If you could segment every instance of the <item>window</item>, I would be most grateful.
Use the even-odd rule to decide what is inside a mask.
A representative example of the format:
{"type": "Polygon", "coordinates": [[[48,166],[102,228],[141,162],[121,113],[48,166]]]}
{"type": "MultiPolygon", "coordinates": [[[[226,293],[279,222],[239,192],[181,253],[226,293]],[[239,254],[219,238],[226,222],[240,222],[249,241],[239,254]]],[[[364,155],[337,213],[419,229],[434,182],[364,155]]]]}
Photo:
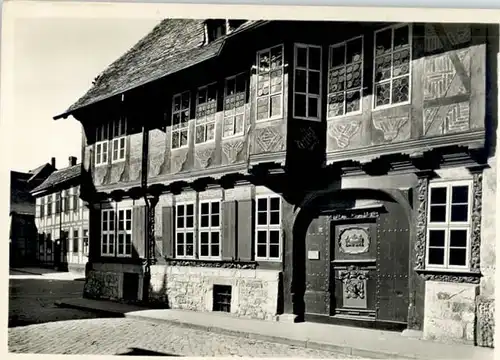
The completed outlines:
{"type": "Polygon", "coordinates": [[[60,194],[59,192],[55,194],[55,214],[57,214],[61,212],[61,192],[60,194]]]}
{"type": "Polygon", "coordinates": [[[468,268],[469,260],[469,243],[471,224],[471,208],[472,198],[471,193],[472,181],[457,181],[449,183],[431,183],[429,189],[429,202],[427,236],[427,265],[429,268],[460,269],[468,268]]]}
{"type": "Polygon", "coordinates": [[[195,256],[194,251],[194,235],[195,231],[194,226],[194,203],[187,204],[178,204],[176,207],[176,257],[181,258],[191,258],[195,256]]]}
{"type": "Polygon", "coordinates": [[[200,251],[200,258],[206,258],[210,259],[215,258],[220,258],[221,254],[220,237],[220,201],[204,201],[200,203],[199,217],[200,251]]]}
{"type": "Polygon", "coordinates": [[[88,229],[83,229],[83,251],[84,255],[88,255],[89,239],[88,229]]]}
{"type": "Polygon", "coordinates": [[[78,230],[74,230],[73,233],[73,247],[72,252],[74,253],[78,253],[79,251],[79,232],[78,230]]]}
{"type": "Polygon", "coordinates": [[[361,111],[362,88],[363,80],[363,37],[358,37],[342,43],[330,46],[329,56],[328,89],[328,100],[327,117],[330,118],[356,113],[361,111]]]}
{"type": "Polygon", "coordinates": [[[206,20],[205,26],[207,27],[208,42],[211,42],[225,35],[226,35],[227,30],[226,21],[225,19],[212,19],[210,20],[206,20]]]}
{"type": "Polygon", "coordinates": [[[73,188],[71,198],[72,196],[73,210],[76,211],[77,211],[79,207],[79,199],[78,190],[77,188],[73,188]]]}
{"type": "Polygon", "coordinates": [[[268,49],[262,50],[257,53],[257,121],[278,118],[282,116],[283,101],[283,45],[279,45],[268,49]]]}
{"type": "Polygon", "coordinates": [[[63,191],[62,194],[62,204],[63,212],[65,212],[65,213],[69,211],[69,200],[70,198],[69,191],[63,191]]]}
{"type": "Polygon", "coordinates": [[[173,95],[172,108],[172,149],[182,148],[188,146],[188,123],[190,116],[190,94],[188,91],[181,94],[173,95]]]}
{"type": "Polygon", "coordinates": [[[39,204],[40,208],[39,213],[40,218],[43,218],[45,215],[45,197],[42,196],[40,199],[40,206],[39,204]]]}
{"type": "Polygon", "coordinates": [[[217,91],[216,84],[212,84],[207,86],[203,87],[198,90],[196,113],[196,132],[195,143],[198,144],[214,140],[215,138],[215,116],[217,109],[217,91]]]}
{"type": "Polygon", "coordinates": [[[118,256],[132,256],[132,209],[121,209],[117,211],[118,216],[117,237],[118,238],[117,253],[118,256]]]}
{"type": "Polygon", "coordinates": [[[321,96],[321,46],[295,44],[294,61],[294,118],[314,120],[320,120],[321,96]]]}
{"type": "Polygon", "coordinates": [[[223,130],[223,138],[244,134],[244,129],[245,105],[246,101],[246,89],[247,83],[246,78],[246,74],[240,74],[235,76],[227,78],[225,81],[224,115],[223,130]]]}
{"type": "Polygon", "coordinates": [[[409,102],[410,98],[411,49],[411,29],[409,25],[405,24],[380,30],[375,33],[374,75],[374,108],[382,107],[409,102]]]}
{"type": "Polygon", "coordinates": [[[46,242],[45,249],[46,255],[51,255],[52,253],[52,244],[51,233],[48,233],[46,237],[46,242]]]}
{"type": "Polygon", "coordinates": [[[281,260],[281,200],[279,196],[265,196],[257,198],[256,217],[256,259],[261,260],[281,260]]]}
{"type": "Polygon", "coordinates": [[[104,165],[108,163],[108,144],[107,140],[102,142],[96,143],[95,148],[95,159],[96,166],[100,165],[104,165]]]}
{"type": "Polygon", "coordinates": [[[232,287],[229,285],[222,285],[214,284],[213,289],[213,311],[227,312],[230,313],[231,309],[232,287]]]}
{"type": "Polygon", "coordinates": [[[53,195],[51,194],[47,196],[47,216],[51,216],[52,215],[52,211],[53,195]]]}
{"type": "Polygon", "coordinates": [[[115,211],[110,209],[105,209],[107,210],[102,210],[101,227],[101,254],[104,256],[113,256],[115,252],[114,246],[115,242],[115,211]]]}
{"type": "Polygon", "coordinates": [[[112,122],[112,162],[119,162],[125,160],[126,146],[126,123],[125,119],[121,118],[116,120],[112,122]]]}

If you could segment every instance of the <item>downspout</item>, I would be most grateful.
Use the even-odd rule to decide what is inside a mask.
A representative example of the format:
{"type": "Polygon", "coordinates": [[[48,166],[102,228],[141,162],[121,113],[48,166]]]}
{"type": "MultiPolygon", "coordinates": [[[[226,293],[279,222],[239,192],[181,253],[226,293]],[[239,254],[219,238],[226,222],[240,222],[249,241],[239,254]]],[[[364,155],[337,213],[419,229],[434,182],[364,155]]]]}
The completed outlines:
{"type": "Polygon", "coordinates": [[[143,289],[142,299],[144,302],[148,302],[149,296],[149,288],[151,276],[151,260],[149,243],[151,240],[149,237],[149,224],[150,202],[147,195],[148,173],[149,133],[148,127],[144,123],[142,126],[142,158],[141,181],[141,186],[145,203],[144,230],[144,246],[145,256],[143,280],[143,289]]]}

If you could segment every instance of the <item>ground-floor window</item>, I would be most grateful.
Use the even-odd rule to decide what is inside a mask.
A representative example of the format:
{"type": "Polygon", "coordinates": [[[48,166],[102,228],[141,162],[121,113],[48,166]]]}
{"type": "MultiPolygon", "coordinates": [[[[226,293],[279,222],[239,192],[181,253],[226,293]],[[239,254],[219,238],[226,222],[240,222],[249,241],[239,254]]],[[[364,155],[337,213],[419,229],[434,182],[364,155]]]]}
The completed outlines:
{"type": "Polygon", "coordinates": [[[274,195],[268,195],[266,196],[258,196],[256,200],[256,231],[255,254],[255,258],[258,260],[281,260],[281,200],[280,196],[274,195]]]}
{"type": "Polygon", "coordinates": [[[132,255],[132,209],[103,209],[101,215],[101,255],[106,256],[115,256],[128,257],[132,255]]]}
{"type": "Polygon", "coordinates": [[[181,203],[176,205],[176,231],[175,240],[176,258],[194,258],[195,254],[195,245],[194,241],[195,229],[194,221],[195,217],[195,203],[181,203]]]}

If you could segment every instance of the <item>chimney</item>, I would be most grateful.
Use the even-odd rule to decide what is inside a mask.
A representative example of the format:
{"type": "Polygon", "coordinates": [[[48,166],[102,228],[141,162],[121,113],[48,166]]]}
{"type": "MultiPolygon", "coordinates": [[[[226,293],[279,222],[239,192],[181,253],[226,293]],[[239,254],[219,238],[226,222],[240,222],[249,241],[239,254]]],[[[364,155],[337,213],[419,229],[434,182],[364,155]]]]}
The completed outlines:
{"type": "Polygon", "coordinates": [[[72,156],[69,157],[69,162],[68,164],[70,167],[76,165],[77,159],[76,157],[72,156]]]}
{"type": "Polygon", "coordinates": [[[53,157],[51,159],[51,166],[55,168],[56,166],[56,159],[57,158],[53,157]]]}

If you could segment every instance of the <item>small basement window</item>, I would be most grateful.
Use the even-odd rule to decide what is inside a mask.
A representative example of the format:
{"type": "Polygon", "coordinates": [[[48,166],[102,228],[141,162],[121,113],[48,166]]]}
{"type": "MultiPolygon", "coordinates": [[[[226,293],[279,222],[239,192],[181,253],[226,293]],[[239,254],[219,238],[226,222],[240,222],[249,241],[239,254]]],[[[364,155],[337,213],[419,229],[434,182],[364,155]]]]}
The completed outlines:
{"type": "Polygon", "coordinates": [[[228,314],[231,310],[231,293],[232,287],[228,285],[214,285],[213,290],[213,311],[228,312],[228,314]]]}

